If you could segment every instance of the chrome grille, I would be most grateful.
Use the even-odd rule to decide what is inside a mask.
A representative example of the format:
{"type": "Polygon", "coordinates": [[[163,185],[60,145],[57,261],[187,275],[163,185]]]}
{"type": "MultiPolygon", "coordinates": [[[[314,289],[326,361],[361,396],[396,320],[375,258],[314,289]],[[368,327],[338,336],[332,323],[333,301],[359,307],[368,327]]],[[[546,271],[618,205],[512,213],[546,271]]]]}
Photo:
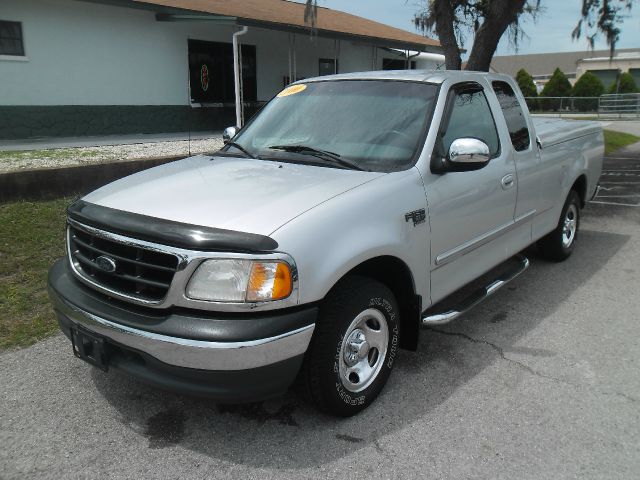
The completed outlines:
{"type": "Polygon", "coordinates": [[[91,283],[108,291],[146,302],[161,302],[166,296],[179,263],[178,256],[168,253],[160,252],[113,240],[79,228],[74,225],[68,225],[68,245],[70,259],[77,274],[91,283]]]}

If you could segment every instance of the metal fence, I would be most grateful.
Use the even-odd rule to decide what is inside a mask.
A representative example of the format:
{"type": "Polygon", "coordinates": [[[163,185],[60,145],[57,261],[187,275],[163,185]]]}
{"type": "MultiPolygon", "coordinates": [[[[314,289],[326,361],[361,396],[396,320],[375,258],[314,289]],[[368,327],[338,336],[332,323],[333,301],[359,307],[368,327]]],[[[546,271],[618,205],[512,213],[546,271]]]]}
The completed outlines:
{"type": "Polygon", "coordinates": [[[561,116],[575,116],[576,114],[580,116],[588,116],[624,118],[640,118],[640,93],[632,94],[613,94],[603,95],[599,97],[524,97],[531,113],[538,113],[551,114],[561,116]]]}
{"type": "Polygon", "coordinates": [[[614,94],[604,95],[599,98],[599,104],[598,113],[602,116],[634,117],[640,117],[640,93],[633,94],[614,94]]]}

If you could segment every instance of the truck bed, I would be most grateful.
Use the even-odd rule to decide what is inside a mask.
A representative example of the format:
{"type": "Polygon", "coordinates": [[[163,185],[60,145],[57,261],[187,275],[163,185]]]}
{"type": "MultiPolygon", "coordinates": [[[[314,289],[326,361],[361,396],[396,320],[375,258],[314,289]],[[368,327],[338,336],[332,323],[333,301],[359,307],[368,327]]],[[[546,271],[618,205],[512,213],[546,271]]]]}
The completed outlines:
{"type": "Polygon", "coordinates": [[[598,134],[601,130],[599,123],[592,121],[569,120],[553,117],[532,117],[534,126],[542,147],[543,148],[547,147],[578,138],[593,134],[598,134]]]}

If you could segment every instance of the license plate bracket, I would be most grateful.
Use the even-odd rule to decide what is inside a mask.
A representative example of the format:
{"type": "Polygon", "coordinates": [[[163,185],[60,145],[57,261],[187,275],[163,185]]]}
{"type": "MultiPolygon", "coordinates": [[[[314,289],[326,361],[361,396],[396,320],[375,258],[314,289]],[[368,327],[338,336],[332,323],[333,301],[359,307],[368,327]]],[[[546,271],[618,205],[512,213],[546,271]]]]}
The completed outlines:
{"type": "Polygon", "coordinates": [[[95,366],[104,371],[108,371],[108,356],[107,358],[104,339],[83,329],[77,328],[71,328],[71,335],[72,345],[74,355],[90,364],[95,366]]]}

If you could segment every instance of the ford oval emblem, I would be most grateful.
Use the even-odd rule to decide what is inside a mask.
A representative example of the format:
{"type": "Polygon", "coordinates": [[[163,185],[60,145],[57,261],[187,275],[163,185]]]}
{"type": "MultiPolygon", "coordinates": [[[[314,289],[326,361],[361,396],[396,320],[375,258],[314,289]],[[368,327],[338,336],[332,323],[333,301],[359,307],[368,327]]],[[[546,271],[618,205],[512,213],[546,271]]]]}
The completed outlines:
{"type": "Polygon", "coordinates": [[[116,271],[116,264],[115,260],[105,255],[102,255],[97,257],[94,261],[97,267],[102,271],[110,273],[116,271]]]}

